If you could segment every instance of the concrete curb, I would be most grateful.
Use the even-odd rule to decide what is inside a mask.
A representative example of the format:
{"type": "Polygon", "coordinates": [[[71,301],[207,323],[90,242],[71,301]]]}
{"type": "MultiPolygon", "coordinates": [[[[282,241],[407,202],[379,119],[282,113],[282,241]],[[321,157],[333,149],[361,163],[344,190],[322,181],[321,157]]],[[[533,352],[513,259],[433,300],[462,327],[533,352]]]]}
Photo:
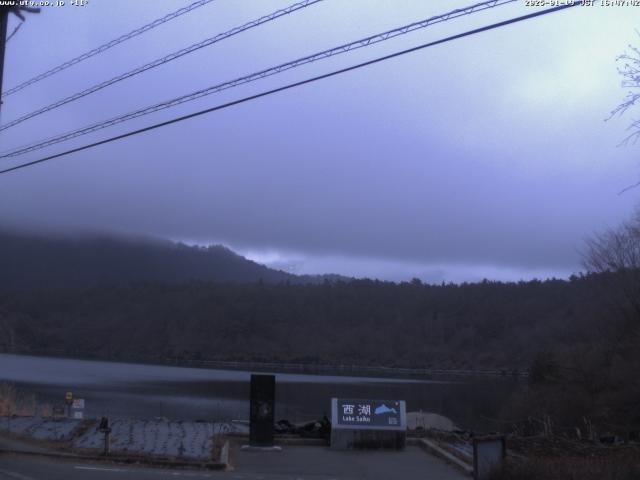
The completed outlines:
{"type": "Polygon", "coordinates": [[[100,463],[131,464],[137,464],[167,468],[189,468],[203,470],[226,470],[229,468],[228,459],[228,445],[226,445],[226,461],[214,462],[199,462],[135,456],[128,456],[116,454],[107,456],[99,455],[89,455],[60,452],[41,452],[20,450],[0,449],[0,455],[5,454],[21,456],[52,458],[63,460],[99,462],[100,463]]]}
{"type": "MultiPolygon", "coordinates": [[[[315,438],[301,437],[297,435],[283,434],[276,434],[274,437],[274,443],[279,445],[300,446],[315,446],[317,447],[328,446],[326,440],[319,438],[315,438]]],[[[225,438],[235,443],[248,443],[250,435],[242,433],[225,433],[225,438]]]]}
{"type": "Polygon", "coordinates": [[[421,439],[411,439],[410,443],[419,446],[424,450],[440,458],[453,465],[468,475],[473,476],[473,467],[456,456],[450,453],[438,445],[433,440],[423,438],[421,439]]]}
{"type": "Polygon", "coordinates": [[[460,451],[451,445],[446,443],[439,443],[438,446],[454,456],[463,462],[469,464],[469,465],[473,464],[473,454],[467,454],[460,451]]]}

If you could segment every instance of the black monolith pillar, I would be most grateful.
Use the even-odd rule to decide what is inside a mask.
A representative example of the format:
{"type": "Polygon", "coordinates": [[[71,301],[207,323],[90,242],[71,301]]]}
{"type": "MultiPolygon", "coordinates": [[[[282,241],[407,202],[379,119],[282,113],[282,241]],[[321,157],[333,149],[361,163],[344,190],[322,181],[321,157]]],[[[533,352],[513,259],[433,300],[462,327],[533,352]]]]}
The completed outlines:
{"type": "Polygon", "coordinates": [[[250,446],[269,447],[273,446],[274,438],[274,418],[275,396],[275,375],[251,374],[250,397],[250,446]]]}

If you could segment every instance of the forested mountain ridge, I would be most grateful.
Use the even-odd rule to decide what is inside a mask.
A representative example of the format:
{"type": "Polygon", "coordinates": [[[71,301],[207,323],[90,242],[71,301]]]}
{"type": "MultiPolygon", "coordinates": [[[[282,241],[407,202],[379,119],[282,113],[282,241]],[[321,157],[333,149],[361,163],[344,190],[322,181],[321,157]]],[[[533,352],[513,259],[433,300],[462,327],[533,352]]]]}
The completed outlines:
{"type": "Polygon", "coordinates": [[[289,282],[317,282],[322,280],[322,276],[299,276],[266,267],[243,257],[220,245],[205,247],[191,246],[160,239],[124,237],[103,234],[70,236],[57,235],[41,236],[0,230],[0,290],[15,289],[37,289],[122,284],[131,282],[178,283],[192,280],[239,283],[263,281],[268,283],[289,282]]]}

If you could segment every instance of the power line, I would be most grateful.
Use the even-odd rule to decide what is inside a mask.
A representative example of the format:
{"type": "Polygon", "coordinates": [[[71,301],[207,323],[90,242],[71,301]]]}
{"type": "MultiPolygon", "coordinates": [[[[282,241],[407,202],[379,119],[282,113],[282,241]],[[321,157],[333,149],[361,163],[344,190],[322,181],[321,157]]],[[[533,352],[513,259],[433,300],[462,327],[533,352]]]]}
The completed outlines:
{"type": "Polygon", "coordinates": [[[451,20],[458,17],[518,1],[519,0],[491,0],[454,10],[444,14],[432,17],[384,32],[373,35],[276,66],[200,90],[166,101],[156,104],[85,127],[50,138],[28,146],[20,147],[7,153],[0,154],[0,158],[9,158],[24,154],[103,129],[130,120],[207,96],[221,91],[264,78],[313,62],[385,41],[398,36],[439,23],[451,20]]]}
{"type": "Polygon", "coordinates": [[[48,70],[2,93],[2,98],[4,98],[42,80],[62,71],[89,58],[105,51],[123,42],[142,34],[167,22],[207,4],[215,0],[199,0],[189,5],[181,8],[117,38],[48,70]]]}
{"type": "Polygon", "coordinates": [[[227,31],[211,37],[148,63],[144,65],[100,83],[46,106],[24,115],[6,124],[0,126],[0,132],[17,125],[27,120],[84,97],[103,89],[109,86],[174,60],[198,50],[216,43],[245,31],[307,7],[319,2],[323,0],[304,0],[284,8],[227,31]]]}
{"type": "Polygon", "coordinates": [[[551,8],[492,24],[423,44],[364,62],[283,86],[269,90],[233,101],[159,123],[79,147],[2,170],[0,170],[0,175],[41,163],[119,140],[206,114],[297,87],[335,76],[427,48],[469,36],[556,12],[580,5],[576,2],[551,8]]]}

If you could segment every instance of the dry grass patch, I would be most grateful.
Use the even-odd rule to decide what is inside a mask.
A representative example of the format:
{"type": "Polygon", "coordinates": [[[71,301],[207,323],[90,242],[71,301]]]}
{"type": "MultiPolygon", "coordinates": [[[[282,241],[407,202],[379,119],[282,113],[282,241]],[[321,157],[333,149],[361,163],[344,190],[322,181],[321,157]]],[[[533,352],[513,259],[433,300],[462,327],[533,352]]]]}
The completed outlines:
{"type": "Polygon", "coordinates": [[[612,457],[586,458],[571,457],[567,458],[533,458],[522,461],[509,461],[502,472],[493,476],[491,480],[636,480],[640,479],[640,460],[632,457],[610,456],[612,457]]]}

